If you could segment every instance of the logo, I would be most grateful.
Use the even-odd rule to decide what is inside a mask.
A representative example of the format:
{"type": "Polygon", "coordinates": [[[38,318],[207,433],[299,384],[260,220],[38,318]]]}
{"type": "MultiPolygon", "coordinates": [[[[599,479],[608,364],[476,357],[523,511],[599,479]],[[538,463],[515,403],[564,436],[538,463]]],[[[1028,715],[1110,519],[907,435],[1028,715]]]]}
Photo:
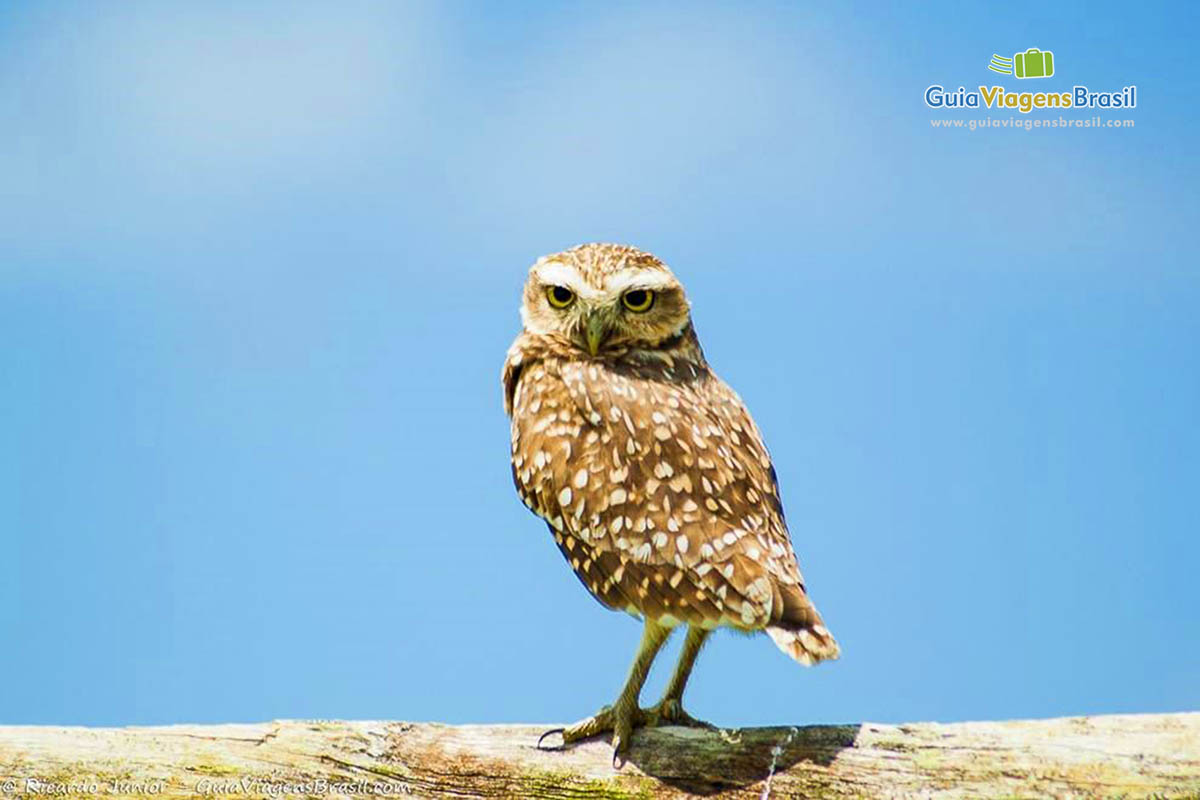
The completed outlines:
{"type": "MultiPolygon", "coordinates": [[[[941,84],[932,84],[925,89],[924,98],[927,107],[941,109],[967,109],[1012,110],[1024,114],[1045,111],[1059,111],[1065,109],[1131,109],[1137,107],[1137,85],[1129,85],[1114,91],[1093,91],[1087,85],[1076,84],[1046,91],[1008,91],[1000,85],[979,85],[976,90],[968,90],[963,84],[952,90],[941,84]]],[[[995,73],[1012,76],[1017,79],[1050,78],[1056,76],[1056,60],[1052,51],[1032,47],[1009,57],[993,54],[986,68],[995,73]]]]}
{"type": "Polygon", "coordinates": [[[1055,71],[1053,53],[1049,51],[1042,51],[1035,47],[1029,49],[1022,53],[1017,53],[1011,58],[1000,56],[994,53],[988,66],[991,71],[1002,74],[1013,75],[1018,79],[1037,78],[1044,78],[1053,76],[1055,71]]]}

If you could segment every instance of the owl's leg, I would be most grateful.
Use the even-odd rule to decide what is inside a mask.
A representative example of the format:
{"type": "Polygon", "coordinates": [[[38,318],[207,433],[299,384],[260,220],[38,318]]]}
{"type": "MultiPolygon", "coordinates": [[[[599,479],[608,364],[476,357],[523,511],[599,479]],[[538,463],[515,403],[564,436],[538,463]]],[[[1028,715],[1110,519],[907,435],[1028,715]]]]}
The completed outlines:
{"type": "Polygon", "coordinates": [[[693,625],[689,626],[687,636],[677,666],[660,702],[643,712],[647,718],[647,724],[654,726],[663,725],[682,725],[694,727],[714,727],[710,724],[693,718],[682,709],[682,698],[685,687],[697,657],[711,631],[693,625]]]}
{"type": "Polygon", "coordinates": [[[644,723],[645,717],[638,704],[640,693],[655,658],[672,630],[647,618],[641,640],[626,683],[615,703],[604,708],[596,714],[569,727],[561,735],[565,745],[611,730],[614,758],[626,750],[634,727],[644,723]]]}

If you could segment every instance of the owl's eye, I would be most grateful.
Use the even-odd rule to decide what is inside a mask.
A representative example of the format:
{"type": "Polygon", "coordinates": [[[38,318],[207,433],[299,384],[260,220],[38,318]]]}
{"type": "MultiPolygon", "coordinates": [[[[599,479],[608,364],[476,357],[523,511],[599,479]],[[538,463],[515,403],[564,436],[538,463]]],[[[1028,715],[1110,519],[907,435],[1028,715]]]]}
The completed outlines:
{"type": "Polygon", "coordinates": [[[652,290],[638,289],[627,292],[623,295],[622,300],[625,307],[631,311],[640,313],[648,311],[653,305],[655,298],[655,294],[652,290]]]}
{"type": "Polygon", "coordinates": [[[571,305],[575,298],[575,294],[570,290],[562,286],[552,286],[547,291],[547,297],[550,305],[556,308],[562,309],[571,305]]]}

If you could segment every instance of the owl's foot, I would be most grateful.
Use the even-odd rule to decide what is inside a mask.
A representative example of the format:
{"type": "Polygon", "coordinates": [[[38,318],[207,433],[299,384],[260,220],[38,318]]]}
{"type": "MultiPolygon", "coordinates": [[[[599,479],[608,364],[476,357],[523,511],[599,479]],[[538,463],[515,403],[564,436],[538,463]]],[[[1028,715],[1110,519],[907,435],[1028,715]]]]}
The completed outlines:
{"type": "Polygon", "coordinates": [[[666,697],[656,705],[645,709],[620,703],[614,706],[606,706],[592,716],[563,729],[554,729],[546,732],[539,741],[539,748],[544,739],[556,734],[562,737],[562,747],[606,733],[611,733],[614,752],[614,763],[626,751],[634,729],[641,727],[677,726],[716,729],[712,724],[695,718],[683,710],[680,699],[672,697],[666,697]]]}
{"type": "Polygon", "coordinates": [[[649,708],[639,710],[640,724],[649,727],[676,726],[715,729],[714,725],[705,721],[694,718],[683,709],[679,698],[671,697],[665,697],[657,704],[649,708]]]}
{"type": "Polygon", "coordinates": [[[549,731],[542,738],[555,733],[561,735],[563,747],[606,733],[611,733],[615,766],[619,758],[627,750],[634,728],[648,723],[644,711],[634,704],[618,702],[616,705],[604,707],[594,715],[578,722],[564,729],[549,731]]]}

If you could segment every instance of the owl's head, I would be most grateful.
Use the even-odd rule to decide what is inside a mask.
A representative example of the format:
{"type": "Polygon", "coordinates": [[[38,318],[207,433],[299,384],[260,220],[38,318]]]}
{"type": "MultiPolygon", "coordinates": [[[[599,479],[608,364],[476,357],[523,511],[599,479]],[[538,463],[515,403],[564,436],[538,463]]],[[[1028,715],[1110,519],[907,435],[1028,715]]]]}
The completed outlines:
{"type": "Polygon", "coordinates": [[[524,291],[521,313],[525,329],[530,333],[555,336],[593,357],[615,350],[656,349],[684,334],[690,324],[690,308],[682,286],[665,264],[652,255],[629,246],[610,244],[584,244],[563,252],[541,258],[532,266],[524,291]]]}

